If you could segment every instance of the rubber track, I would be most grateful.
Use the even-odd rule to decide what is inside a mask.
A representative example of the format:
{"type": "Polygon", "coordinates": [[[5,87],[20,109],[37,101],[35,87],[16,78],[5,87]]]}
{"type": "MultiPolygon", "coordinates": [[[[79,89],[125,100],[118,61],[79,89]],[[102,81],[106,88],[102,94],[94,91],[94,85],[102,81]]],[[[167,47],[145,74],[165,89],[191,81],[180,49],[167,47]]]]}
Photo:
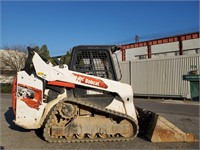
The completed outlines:
{"type": "Polygon", "coordinates": [[[129,141],[134,139],[137,135],[139,131],[139,129],[138,125],[134,119],[129,116],[112,110],[108,109],[95,105],[94,105],[90,103],[84,102],[74,98],[65,98],[62,100],[57,104],[56,105],[50,113],[50,115],[46,121],[46,123],[43,131],[44,131],[43,135],[46,141],[53,143],[72,143],[89,142],[105,142],[122,141],[129,141]],[[51,138],[48,133],[48,128],[52,128],[51,127],[50,123],[53,116],[56,112],[62,102],[66,102],[73,103],[77,105],[87,106],[87,107],[103,112],[116,116],[126,119],[132,123],[133,127],[137,126],[137,130],[135,135],[132,135],[134,136],[130,138],[120,137],[109,137],[104,139],[99,137],[95,139],[86,138],[82,139],[72,138],[73,139],[59,138],[51,138]]]}

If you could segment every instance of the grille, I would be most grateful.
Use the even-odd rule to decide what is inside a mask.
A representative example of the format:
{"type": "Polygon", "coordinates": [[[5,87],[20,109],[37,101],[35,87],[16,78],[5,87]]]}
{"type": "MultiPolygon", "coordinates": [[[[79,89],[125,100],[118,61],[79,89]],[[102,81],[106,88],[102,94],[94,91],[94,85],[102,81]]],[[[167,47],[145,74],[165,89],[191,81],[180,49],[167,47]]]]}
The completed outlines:
{"type": "Polygon", "coordinates": [[[85,73],[90,75],[94,75],[100,77],[109,79],[113,79],[111,63],[108,52],[104,50],[89,50],[91,51],[86,50],[82,50],[77,53],[77,58],[75,64],[75,70],[79,72],[85,73]]]}

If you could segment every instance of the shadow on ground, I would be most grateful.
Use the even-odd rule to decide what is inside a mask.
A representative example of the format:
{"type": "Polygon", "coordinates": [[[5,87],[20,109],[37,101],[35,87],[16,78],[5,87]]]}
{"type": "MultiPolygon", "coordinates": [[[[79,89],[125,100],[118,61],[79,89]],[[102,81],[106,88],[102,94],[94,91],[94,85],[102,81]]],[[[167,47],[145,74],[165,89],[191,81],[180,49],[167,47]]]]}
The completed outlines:
{"type": "Polygon", "coordinates": [[[6,122],[10,125],[9,126],[10,129],[22,132],[30,132],[30,130],[24,129],[14,124],[13,120],[15,119],[15,116],[13,112],[12,107],[9,107],[7,111],[6,111],[4,115],[5,117],[6,122]]]}
{"type": "MultiPolygon", "coordinates": [[[[21,132],[29,132],[32,130],[24,129],[16,125],[15,124],[13,121],[15,118],[15,116],[13,112],[12,107],[9,107],[7,111],[6,111],[4,115],[5,117],[5,119],[8,124],[10,129],[15,130],[21,132]]],[[[44,140],[43,134],[43,130],[42,128],[40,129],[36,129],[35,132],[36,135],[43,140],[44,140]]]]}

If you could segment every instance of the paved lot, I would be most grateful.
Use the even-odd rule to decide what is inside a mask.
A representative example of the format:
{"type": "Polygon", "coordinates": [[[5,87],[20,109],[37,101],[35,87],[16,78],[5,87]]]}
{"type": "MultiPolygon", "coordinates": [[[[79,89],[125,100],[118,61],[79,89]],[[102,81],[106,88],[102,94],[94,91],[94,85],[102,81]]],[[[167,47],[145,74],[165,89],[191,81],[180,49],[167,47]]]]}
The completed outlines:
{"type": "MultiPolygon", "coordinates": [[[[99,142],[93,143],[60,143],[62,144],[56,143],[48,143],[36,135],[35,131],[25,130],[21,128],[14,125],[12,121],[14,117],[12,112],[11,105],[11,95],[1,94],[0,102],[1,110],[1,118],[0,122],[1,130],[0,136],[1,134],[0,144],[1,148],[8,149],[199,149],[199,142],[191,143],[152,143],[142,138],[138,137],[132,141],[126,142],[113,142],[97,143],[99,142]]],[[[190,132],[194,134],[199,138],[199,103],[195,102],[171,101],[155,100],[135,99],[136,106],[142,107],[146,109],[154,111],[161,114],[172,122],[181,129],[187,132],[190,132]]]]}

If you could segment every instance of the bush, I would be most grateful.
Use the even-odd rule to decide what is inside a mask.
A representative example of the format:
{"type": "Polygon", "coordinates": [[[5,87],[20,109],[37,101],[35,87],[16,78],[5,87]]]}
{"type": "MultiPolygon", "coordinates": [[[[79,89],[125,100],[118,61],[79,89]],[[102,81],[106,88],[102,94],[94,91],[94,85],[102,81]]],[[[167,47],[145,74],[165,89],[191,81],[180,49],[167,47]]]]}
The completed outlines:
{"type": "Polygon", "coordinates": [[[12,84],[8,83],[1,83],[1,93],[12,93],[12,84]]]}

